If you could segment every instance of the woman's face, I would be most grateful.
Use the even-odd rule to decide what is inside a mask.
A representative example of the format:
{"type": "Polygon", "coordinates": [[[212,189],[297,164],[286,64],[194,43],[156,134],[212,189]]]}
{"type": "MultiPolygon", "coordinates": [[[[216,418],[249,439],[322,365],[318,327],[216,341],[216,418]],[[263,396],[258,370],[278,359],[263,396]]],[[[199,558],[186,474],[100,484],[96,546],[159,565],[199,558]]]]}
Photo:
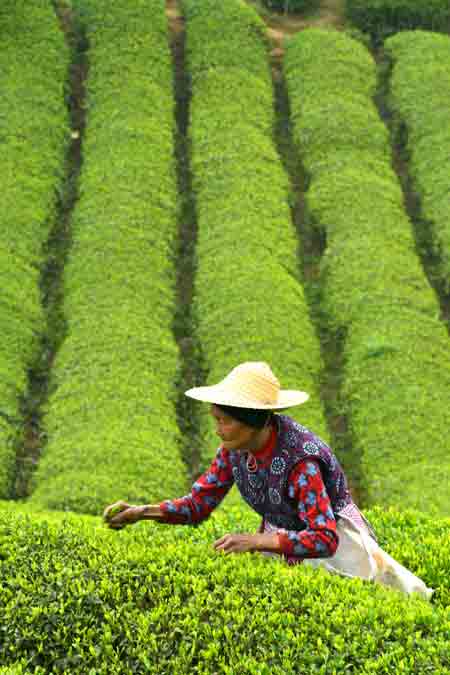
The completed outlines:
{"type": "Polygon", "coordinates": [[[222,440],[222,445],[225,449],[232,450],[249,449],[254,444],[255,438],[258,434],[258,430],[248,426],[230,416],[213,404],[210,411],[216,423],[216,433],[222,440]]]}

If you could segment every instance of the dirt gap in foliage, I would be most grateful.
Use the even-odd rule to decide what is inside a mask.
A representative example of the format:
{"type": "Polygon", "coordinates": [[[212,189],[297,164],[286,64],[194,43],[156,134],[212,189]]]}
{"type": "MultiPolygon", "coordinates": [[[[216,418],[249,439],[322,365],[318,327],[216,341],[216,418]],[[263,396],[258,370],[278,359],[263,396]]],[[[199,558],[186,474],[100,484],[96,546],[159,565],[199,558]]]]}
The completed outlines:
{"type": "Polygon", "coordinates": [[[388,100],[389,85],[391,74],[391,65],[382,48],[373,53],[379,67],[379,85],[375,102],[378,108],[380,116],[391,133],[392,161],[393,168],[399,179],[403,191],[405,208],[413,228],[413,233],[415,238],[416,250],[429,283],[435,291],[440,307],[440,317],[450,334],[450,292],[446,288],[439,271],[440,260],[434,251],[432,236],[432,225],[423,219],[420,196],[416,191],[409,170],[410,159],[407,147],[407,131],[405,125],[396,123],[389,107],[388,100]]]}
{"type": "Polygon", "coordinates": [[[47,400],[52,364],[66,333],[66,326],[63,311],[63,273],[71,243],[71,215],[78,197],[78,187],[79,175],[82,163],[82,143],[85,125],[85,85],[88,69],[86,53],[88,45],[82,30],[75,19],[72,9],[61,2],[55,1],[54,5],[57,19],[69,45],[72,56],[66,86],[66,98],[70,115],[71,137],[68,145],[65,163],[65,176],[57,196],[56,213],[55,221],[45,248],[43,257],[46,261],[41,273],[40,286],[42,303],[46,317],[47,328],[41,342],[41,349],[36,361],[29,372],[28,394],[22,402],[22,412],[25,423],[24,440],[17,452],[16,473],[14,492],[14,498],[22,498],[28,496],[30,489],[30,480],[46,442],[46,434],[42,424],[43,408],[47,400]]]}
{"type": "Polygon", "coordinates": [[[166,14],[168,21],[170,46],[173,60],[174,76],[175,115],[176,122],[175,135],[175,151],[179,205],[179,239],[177,257],[177,309],[173,329],[180,350],[181,370],[177,386],[179,393],[177,408],[178,425],[183,435],[182,455],[192,480],[199,475],[200,447],[198,439],[199,419],[198,404],[184,395],[184,391],[191,387],[204,384],[205,375],[201,350],[196,339],[191,310],[193,295],[195,271],[195,250],[197,238],[197,219],[190,164],[189,140],[188,135],[190,100],[191,96],[189,77],[185,61],[185,44],[186,38],[185,21],[177,0],[166,0],[166,14]]]}

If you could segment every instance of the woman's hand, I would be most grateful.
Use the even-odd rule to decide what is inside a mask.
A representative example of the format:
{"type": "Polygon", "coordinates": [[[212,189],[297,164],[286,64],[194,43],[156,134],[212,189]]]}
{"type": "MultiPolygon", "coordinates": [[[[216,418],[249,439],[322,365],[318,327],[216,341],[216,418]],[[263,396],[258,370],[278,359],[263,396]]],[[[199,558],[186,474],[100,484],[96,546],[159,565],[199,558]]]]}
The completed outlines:
{"type": "Polygon", "coordinates": [[[142,507],[131,505],[121,500],[111,505],[110,505],[104,510],[103,517],[108,526],[113,529],[121,529],[127,525],[133,524],[140,520],[142,507]]]}
{"type": "Polygon", "coordinates": [[[247,534],[226,534],[214,543],[214,548],[218,551],[222,551],[225,553],[242,553],[256,550],[256,541],[257,535],[247,534]]]}
{"type": "Polygon", "coordinates": [[[277,533],[266,533],[258,534],[227,534],[213,543],[216,551],[224,551],[224,553],[239,553],[257,551],[263,551],[280,552],[280,547],[277,533]]]}
{"type": "Polygon", "coordinates": [[[121,529],[127,525],[133,524],[143,519],[160,520],[164,520],[164,516],[158,505],[146,505],[138,506],[130,505],[123,501],[119,501],[105,508],[103,517],[109,527],[113,529],[121,529]]]}

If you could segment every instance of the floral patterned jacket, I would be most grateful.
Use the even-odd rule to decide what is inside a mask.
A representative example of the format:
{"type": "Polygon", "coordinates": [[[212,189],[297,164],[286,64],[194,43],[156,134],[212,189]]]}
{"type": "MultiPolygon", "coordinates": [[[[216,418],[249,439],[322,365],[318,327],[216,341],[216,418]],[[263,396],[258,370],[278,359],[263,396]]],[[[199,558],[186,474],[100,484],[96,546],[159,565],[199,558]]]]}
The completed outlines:
{"type": "Polygon", "coordinates": [[[353,504],[345,476],[336,457],[325,443],[310,431],[285,415],[274,415],[272,434],[267,446],[255,456],[246,452],[230,451],[220,447],[210,468],[195,481],[190,494],[179,499],[167,500],[160,505],[167,523],[194,524],[203,521],[223,499],[234,483],[248,504],[263,517],[261,529],[277,530],[282,551],[290,563],[292,558],[325,557],[333,555],[337,547],[336,518],[340,512],[353,504]]]}

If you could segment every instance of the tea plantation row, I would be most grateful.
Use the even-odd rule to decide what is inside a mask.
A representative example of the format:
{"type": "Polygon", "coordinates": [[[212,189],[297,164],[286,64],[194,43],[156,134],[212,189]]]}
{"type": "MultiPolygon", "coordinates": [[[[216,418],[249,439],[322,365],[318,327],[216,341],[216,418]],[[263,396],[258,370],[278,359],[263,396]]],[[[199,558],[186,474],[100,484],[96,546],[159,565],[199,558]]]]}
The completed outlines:
{"type": "Polygon", "coordinates": [[[140,501],[185,490],[186,472],[179,453],[180,441],[175,408],[179,365],[178,349],[172,332],[176,274],[173,252],[176,244],[178,203],[174,155],[174,117],[172,70],[163,0],[156,2],[119,0],[112,5],[106,0],[78,0],[73,4],[88,40],[87,119],[78,199],[71,221],[72,246],[64,274],[64,313],[67,323],[67,335],[54,363],[51,379],[51,391],[44,420],[48,441],[34,478],[33,503],[46,507],[97,513],[106,504],[124,496],[140,501]]]}
{"type": "MultiPolygon", "coordinates": [[[[187,33],[187,66],[192,90],[189,131],[192,151],[191,163],[198,221],[198,232],[193,310],[197,338],[202,348],[209,384],[218,381],[239,362],[252,360],[269,362],[285,388],[303,388],[311,394],[311,401],[301,409],[301,420],[325,437],[327,433],[318,387],[322,365],[318,340],[314,333],[299,273],[298,251],[299,243],[290,218],[288,179],[273,139],[274,114],[272,81],[268,65],[265,27],[254,11],[240,2],[220,3],[214,0],[183,0],[187,33]]],[[[206,411],[202,421],[202,447],[205,451],[204,462],[209,462],[218,443],[206,411]]]]}
{"type": "Polygon", "coordinates": [[[375,510],[368,514],[388,551],[437,589],[432,604],[366,582],[338,578],[316,570],[286,565],[256,553],[228,557],[213,551],[211,543],[225,531],[248,531],[256,526],[255,514],[243,515],[240,509],[230,508],[227,513],[215,514],[198,529],[143,523],[121,532],[108,531],[92,517],[31,514],[12,504],[0,510],[0,603],[3,619],[0,625],[0,661],[5,667],[22,659],[29,673],[125,674],[146,672],[179,675],[186,673],[262,674],[327,673],[416,673],[450,673],[449,554],[449,519],[432,519],[418,513],[375,510]]]}
{"type": "Polygon", "coordinates": [[[45,265],[44,250],[55,217],[56,203],[55,193],[63,177],[65,149],[68,141],[68,115],[64,97],[64,88],[69,59],[69,53],[50,3],[41,1],[32,5],[22,0],[4,0],[0,7],[1,45],[0,54],[1,185],[0,196],[0,262],[1,280],[0,315],[0,497],[10,496],[14,483],[17,438],[22,429],[22,401],[28,392],[28,369],[35,364],[41,350],[41,339],[47,329],[41,303],[40,283],[41,269],[45,265]]]}
{"type": "Polygon", "coordinates": [[[385,42],[385,49],[393,65],[391,79],[391,107],[396,114],[397,122],[401,130],[403,123],[407,131],[407,148],[410,174],[421,200],[421,217],[432,231],[434,243],[434,253],[440,263],[440,275],[444,287],[450,292],[450,129],[448,112],[450,108],[450,36],[422,31],[399,33],[385,42]]]}
{"type": "Polygon", "coordinates": [[[326,246],[321,265],[322,307],[326,322],[338,339],[342,339],[344,356],[343,398],[355,446],[361,455],[363,486],[370,503],[410,505],[424,511],[435,510],[449,514],[448,485],[450,467],[445,430],[450,423],[450,409],[447,404],[450,387],[450,364],[447,332],[439,317],[438,302],[426,278],[416,252],[412,228],[405,211],[399,181],[391,167],[391,150],[388,133],[373,102],[377,81],[376,65],[365,47],[342,33],[311,30],[301,33],[289,43],[285,63],[295,140],[309,179],[305,203],[310,227],[326,234],[326,246]]]}

